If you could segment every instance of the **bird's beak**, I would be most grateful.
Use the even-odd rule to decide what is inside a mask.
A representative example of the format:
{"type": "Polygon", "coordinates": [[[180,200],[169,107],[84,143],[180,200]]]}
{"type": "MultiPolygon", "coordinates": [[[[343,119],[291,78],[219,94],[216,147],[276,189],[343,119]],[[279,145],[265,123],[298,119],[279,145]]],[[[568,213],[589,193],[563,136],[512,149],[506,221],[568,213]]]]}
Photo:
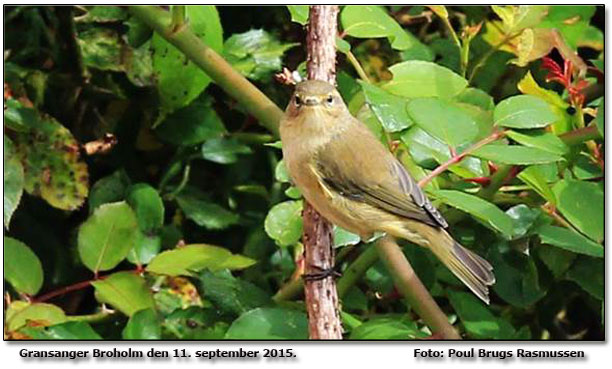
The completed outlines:
{"type": "Polygon", "coordinates": [[[304,98],[304,105],[309,106],[311,106],[318,105],[320,102],[318,98],[313,96],[309,96],[304,98]]]}

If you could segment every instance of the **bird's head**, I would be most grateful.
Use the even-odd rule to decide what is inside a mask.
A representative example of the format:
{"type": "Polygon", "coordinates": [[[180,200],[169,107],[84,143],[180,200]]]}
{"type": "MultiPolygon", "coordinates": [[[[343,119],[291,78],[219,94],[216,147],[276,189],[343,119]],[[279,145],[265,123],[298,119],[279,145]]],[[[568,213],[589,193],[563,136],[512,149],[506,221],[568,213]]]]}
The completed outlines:
{"type": "Polygon", "coordinates": [[[294,118],[301,118],[304,116],[316,116],[322,118],[334,118],[345,112],[347,109],[338,91],[330,84],[326,82],[318,80],[307,80],[297,84],[293,95],[287,109],[287,115],[294,118]]]}

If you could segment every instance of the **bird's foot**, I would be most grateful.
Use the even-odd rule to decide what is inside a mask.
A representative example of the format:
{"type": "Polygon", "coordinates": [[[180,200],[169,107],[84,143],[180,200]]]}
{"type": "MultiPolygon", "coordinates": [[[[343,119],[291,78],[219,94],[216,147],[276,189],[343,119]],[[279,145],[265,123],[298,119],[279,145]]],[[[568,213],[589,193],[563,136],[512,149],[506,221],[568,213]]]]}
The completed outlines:
{"type": "Polygon", "coordinates": [[[319,271],[314,273],[303,274],[302,277],[305,281],[319,281],[325,279],[329,277],[337,278],[342,275],[335,267],[329,268],[323,268],[312,264],[312,268],[319,271]]]}

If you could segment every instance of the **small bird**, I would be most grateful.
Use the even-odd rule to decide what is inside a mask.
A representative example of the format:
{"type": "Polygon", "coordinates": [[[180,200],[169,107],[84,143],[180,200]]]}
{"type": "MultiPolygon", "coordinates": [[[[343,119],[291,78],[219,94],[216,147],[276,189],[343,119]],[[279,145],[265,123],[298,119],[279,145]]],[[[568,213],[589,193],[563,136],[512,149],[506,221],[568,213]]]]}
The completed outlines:
{"type": "Polygon", "coordinates": [[[301,191],[306,200],[329,221],[358,235],[363,239],[369,239],[377,230],[430,249],[443,263],[485,303],[489,303],[488,289],[495,281],[491,266],[486,260],[457,243],[447,231],[448,223],[431,203],[402,165],[383,145],[364,124],[351,115],[337,90],[327,82],[315,80],[299,82],[279,126],[284,160],[293,182],[301,191]]]}

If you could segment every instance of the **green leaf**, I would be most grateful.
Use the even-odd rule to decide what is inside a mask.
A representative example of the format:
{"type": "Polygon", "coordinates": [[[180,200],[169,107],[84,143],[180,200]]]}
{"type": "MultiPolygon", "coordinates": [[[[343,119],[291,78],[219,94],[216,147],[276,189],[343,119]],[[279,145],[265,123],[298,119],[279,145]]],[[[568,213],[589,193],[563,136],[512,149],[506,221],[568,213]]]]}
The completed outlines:
{"type": "Polygon", "coordinates": [[[605,108],[604,99],[602,98],[598,106],[597,115],[595,119],[595,123],[597,126],[599,132],[602,137],[605,137],[604,133],[605,119],[604,106],[605,108]]]}
{"type": "MultiPolygon", "coordinates": [[[[339,37],[336,37],[336,49],[342,53],[346,54],[351,51],[351,47],[350,43],[343,39],[339,37]]],[[[345,101],[348,101],[346,98],[345,101]]]]}
{"type": "Polygon", "coordinates": [[[577,254],[565,250],[561,248],[547,245],[540,245],[536,250],[538,256],[553,274],[555,278],[561,277],[569,268],[577,257],[577,254]]]}
{"type": "Polygon", "coordinates": [[[566,219],[587,236],[598,242],[602,242],[604,235],[604,193],[602,184],[568,179],[564,179],[556,183],[553,190],[557,199],[557,208],[566,219]]]}
{"type": "Polygon", "coordinates": [[[95,281],[91,283],[95,290],[95,295],[97,300],[103,303],[108,303],[126,315],[131,316],[135,313],[143,309],[154,308],[154,299],[143,277],[131,272],[117,272],[103,279],[95,281]]]}
{"type": "Polygon", "coordinates": [[[334,247],[340,247],[354,245],[358,244],[361,240],[360,236],[335,225],[334,228],[334,238],[333,236],[334,243],[334,247]]]}
{"type": "Polygon", "coordinates": [[[534,304],[546,295],[546,290],[540,284],[538,271],[533,257],[509,249],[507,244],[501,243],[504,248],[504,253],[500,249],[500,245],[494,245],[491,252],[489,253],[488,258],[494,269],[496,278],[496,283],[492,286],[495,293],[504,300],[513,305],[522,308],[526,308],[534,304]]]}
{"type": "Polygon", "coordinates": [[[555,134],[543,131],[536,131],[520,132],[509,130],[505,134],[513,140],[523,145],[539,149],[558,155],[566,155],[569,151],[568,146],[555,134]]]}
{"type": "Polygon", "coordinates": [[[602,258],[604,255],[604,249],[602,245],[596,243],[576,232],[569,229],[549,225],[545,225],[538,228],[537,233],[543,243],[559,247],[560,248],[577,253],[602,258]]]}
{"type": "Polygon", "coordinates": [[[157,127],[155,131],[158,137],[165,141],[178,146],[188,146],[201,143],[207,140],[221,137],[225,131],[225,127],[216,112],[208,102],[195,101],[189,105],[167,116],[165,120],[157,127]]]}
{"type": "Polygon", "coordinates": [[[283,183],[290,183],[291,179],[283,160],[280,160],[277,164],[275,170],[275,177],[276,181],[283,183]]]}
{"type": "Polygon", "coordinates": [[[419,61],[407,61],[393,65],[389,69],[393,75],[393,79],[382,87],[386,90],[394,94],[410,98],[423,97],[435,97],[450,98],[462,92],[467,86],[467,81],[462,77],[448,69],[431,62],[419,61]]]}
{"type": "Polygon", "coordinates": [[[511,238],[513,234],[513,223],[512,219],[495,205],[480,198],[463,192],[451,190],[438,190],[433,192],[434,196],[440,199],[447,204],[468,213],[494,229],[499,231],[508,238],[511,238]]]}
{"type": "Polygon", "coordinates": [[[471,294],[463,292],[455,292],[449,289],[447,292],[450,302],[470,337],[477,339],[511,339],[515,332],[514,327],[507,321],[492,314],[486,306],[479,300],[471,294]]]}
{"type": "Polygon", "coordinates": [[[64,210],[76,210],[83,204],[88,193],[88,184],[89,178],[87,166],[80,158],[80,145],[69,130],[52,117],[40,114],[30,108],[30,113],[23,116],[24,132],[16,132],[14,136],[15,151],[24,168],[24,189],[30,194],[41,197],[52,206],[64,210]]]}
{"type": "Polygon", "coordinates": [[[173,338],[185,340],[222,340],[228,328],[228,323],[219,320],[219,312],[199,307],[192,306],[186,309],[176,309],[170,315],[166,317],[163,323],[163,329],[168,333],[164,333],[164,340],[169,333],[172,335],[168,338],[173,338]]]}
{"type": "Polygon", "coordinates": [[[150,233],[157,230],[163,226],[164,218],[164,207],[163,202],[158,192],[151,186],[145,183],[137,183],[129,188],[126,200],[134,211],[139,225],[140,230],[146,233],[150,233]]]}
{"type": "Polygon", "coordinates": [[[600,258],[593,258],[585,256],[580,256],[568,271],[567,274],[567,278],[577,283],[582,288],[596,298],[603,301],[604,293],[604,283],[605,270],[604,259],[600,258]]]}
{"type": "Polygon", "coordinates": [[[496,143],[492,143],[481,147],[471,153],[470,155],[493,161],[498,163],[520,165],[538,164],[554,162],[562,160],[563,158],[557,154],[535,148],[515,145],[505,145],[496,143]]]}
{"type": "MultiPolygon", "coordinates": [[[[402,142],[406,145],[414,161],[421,166],[432,169],[439,164],[447,162],[451,157],[451,153],[448,145],[433,137],[417,126],[413,126],[406,131],[401,137],[402,142]]],[[[449,170],[455,174],[465,178],[479,177],[488,175],[488,169],[479,158],[468,157],[456,164],[450,166],[449,170]]]]}
{"type": "Polygon", "coordinates": [[[308,338],[308,322],[305,312],[281,308],[257,308],[244,313],[237,319],[232,324],[225,335],[225,339],[242,340],[304,340],[308,338]]]}
{"type": "Polygon", "coordinates": [[[215,230],[224,229],[238,223],[239,219],[239,215],[232,212],[224,208],[217,204],[208,201],[194,194],[183,191],[177,197],[177,201],[180,207],[187,217],[199,225],[211,230],[215,230]]]}
{"type": "Polygon", "coordinates": [[[79,23],[97,23],[116,22],[125,20],[127,17],[126,11],[118,6],[110,6],[106,5],[104,6],[92,6],[82,7],[86,10],[85,14],[75,18],[75,21],[79,23]]]}
{"type": "Polygon", "coordinates": [[[264,226],[267,234],[271,238],[280,246],[289,246],[295,244],[300,238],[302,234],[303,223],[302,222],[302,201],[286,201],[275,205],[271,208],[266,217],[264,226]]]}
{"type": "Polygon", "coordinates": [[[43,303],[35,303],[31,304],[24,301],[13,301],[8,307],[5,314],[5,324],[8,331],[15,331],[25,326],[29,323],[34,323],[35,326],[47,326],[62,323],[66,321],[66,316],[63,310],[55,305],[43,303]]]}
{"type": "Polygon", "coordinates": [[[494,111],[494,119],[495,125],[506,127],[523,129],[524,128],[540,128],[545,127],[557,121],[558,117],[553,111],[548,103],[538,97],[530,95],[519,95],[510,97],[500,102],[496,107],[494,111]]]}
{"type": "Polygon", "coordinates": [[[146,269],[147,271],[160,274],[174,276],[182,275],[185,276],[192,276],[194,272],[207,268],[214,271],[225,268],[233,270],[237,270],[246,268],[256,263],[256,261],[241,255],[235,255],[225,248],[202,244],[187,245],[173,250],[165,251],[155,257],[149,264],[146,269]]]}
{"type": "Polygon", "coordinates": [[[249,154],[252,152],[249,146],[244,145],[233,139],[217,138],[206,141],[201,148],[202,157],[207,160],[221,164],[230,164],[235,163],[238,159],[238,154],[249,154]]]}
{"type": "Polygon", "coordinates": [[[361,6],[353,5],[348,5],[343,8],[340,18],[344,34],[359,38],[379,38],[384,37],[388,38],[393,49],[404,50],[410,48],[416,43],[414,37],[410,37],[408,33],[389,15],[385,9],[379,6],[371,5],[361,6]]]}
{"type": "Polygon", "coordinates": [[[300,43],[281,43],[271,34],[261,29],[258,30],[251,30],[244,33],[234,34],[225,41],[224,48],[224,57],[235,69],[248,78],[259,80],[268,77],[271,73],[280,71],[282,68],[282,59],[284,52],[300,43]]]}
{"type": "Polygon", "coordinates": [[[102,338],[88,323],[77,321],[70,321],[63,323],[45,327],[26,327],[21,329],[20,332],[35,340],[76,340],[80,341],[85,340],[101,340],[102,338]]]}
{"type": "Polygon", "coordinates": [[[541,211],[537,209],[530,209],[527,205],[523,204],[518,205],[514,206],[506,211],[506,214],[513,219],[513,229],[514,233],[513,238],[518,238],[526,235],[537,219],[540,215],[541,211]]]}
{"type": "Polygon", "coordinates": [[[460,103],[463,103],[478,107],[486,111],[490,111],[494,110],[495,106],[494,102],[493,97],[484,91],[478,88],[468,87],[460,93],[454,97],[454,100],[460,103]]]}
{"type": "Polygon", "coordinates": [[[541,167],[537,166],[529,166],[519,173],[517,177],[533,189],[545,199],[552,204],[556,204],[556,198],[552,190],[548,184],[544,175],[541,170],[541,167]]]}
{"type": "Polygon", "coordinates": [[[121,169],[116,171],[110,175],[99,179],[92,187],[88,201],[89,203],[89,213],[91,214],[98,207],[103,204],[113,202],[117,202],[125,199],[125,195],[131,182],[125,171],[121,169]]]}
{"type": "Polygon", "coordinates": [[[308,21],[309,13],[309,6],[307,5],[287,5],[287,7],[291,15],[291,20],[302,25],[306,25],[308,21]]]}
{"type": "Polygon", "coordinates": [[[112,269],[120,263],[127,255],[137,241],[139,233],[137,221],[133,211],[124,201],[102,205],[96,209],[92,215],[80,226],[78,234],[78,252],[84,265],[95,273],[112,269]]]}
{"type": "Polygon", "coordinates": [[[13,143],[9,138],[4,135],[4,187],[4,205],[3,209],[4,213],[4,225],[7,229],[9,226],[10,220],[13,214],[20,202],[24,187],[24,169],[15,152],[15,148],[13,143]]]}
{"type": "Polygon", "coordinates": [[[411,321],[394,319],[395,318],[375,318],[364,323],[353,329],[349,338],[351,340],[409,340],[422,339],[428,335],[418,329],[417,324],[411,321]]]}
{"type": "Polygon", "coordinates": [[[358,81],[364,92],[366,101],[375,115],[381,123],[386,132],[399,132],[411,126],[413,122],[406,110],[407,100],[392,94],[378,87],[363,81],[358,81]]]}
{"type": "MultiPolygon", "coordinates": [[[[188,105],[192,101],[206,88],[212,79],[207,75],[186,56],[157,33],[154,33],[152,43],[154,72],[157,76],[158,86],[162,109],[166,112],[170,112],[188,105]]],[[[186,6],[186,16],[189,21],[189,27],[202,42],[216,52],[220,53],[223,47],[223,40],[222,29],[218,13],[215,6],[186,6]]]]}
{"type": "Polygon", "coordinates": [[[214,273],[207,271],[202,272],[200,276],[201,288],[201,293],[217,307],[224,312],[239,315],[244,313],[252,309],[271,304],[270,296],[258,287],[249,282],[233,277],[229,271],[223,270],[214,273]]]}
{"type": "Polygon", "coordinates": [[[23,243],[13,238],[4,236],[4,277],[13,287],[17,292],[33,295],[39,291],[43,282],[43,271],[41,262],[34,252],[27,246],[23,243]]]}
{"type": "Polygon", "coordinates": [[[435,98],[418,98],[408,102],[407,111],[417,125],[428,133],[446,143],[454,147],[467,143],[474,139],[478,133],[478,126],[474,120],[460,109],[450,104],[443,100],[435,98]]]}
{"type": "Polygon", "coordinates": [[[139,236],[134,246],[127,256],[127,260],[132,263],[138,265],[145,265],[149,263],[160,251],[162,246],[162,237],[158,235],[152,234],[146,234],[142,232],[139,232],[139,236]]]}
{"type": "Polygon", "coordinates": [[[157,340],[161,339],[161,323],[154,309],[149,308],[138,311],[131,316],[122,332],[122,338],[128,340],[157,340]]]}

